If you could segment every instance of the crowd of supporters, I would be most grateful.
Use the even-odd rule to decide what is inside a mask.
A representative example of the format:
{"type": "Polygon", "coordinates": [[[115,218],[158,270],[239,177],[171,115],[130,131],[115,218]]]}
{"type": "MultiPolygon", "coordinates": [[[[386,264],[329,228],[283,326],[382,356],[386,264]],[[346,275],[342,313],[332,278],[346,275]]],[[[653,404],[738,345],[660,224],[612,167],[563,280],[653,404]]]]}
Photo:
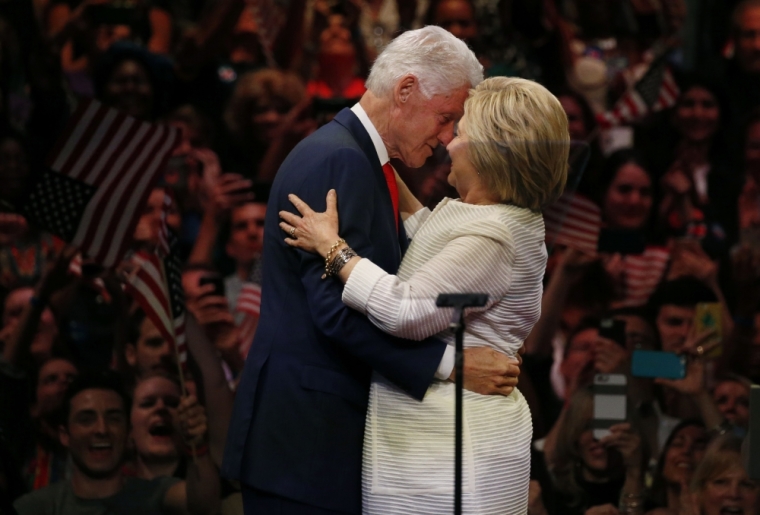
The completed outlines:
{"type": "MultiPolygon", "coordinates": [[[[77,513],[243,513],[238,486],[218,476],[236,384],[258,323],[263,229],[269,185],[291,148],[364,94],[364,80],[377,54],[396,34],[425,25],[439,25],[468,43],[483,64],[486,76],[518,76],[541,82],[559,98],[567,114],[573,143],[567,192],[545,213],[548,257],[541,317],[526,342],[519,387],[530,403],[534,431],[530,515],[699,514],[760,515],[760,484],[751,480],[742,463],[742,443],[748,431],[750,385],[760,382],[760,0],[0,0],[0,514],[77,513]],[[178,126],[182,135],[136,224],[131,252],[158,246],[164,223],[177,234],[186,302],[187,367],[177,369],[177,349],[123,285],[134,271],[129,262],[107,270],[21,215],[29,187],[42,173],[77,104],[90,97],[140,120],[178,126]],[[598,374],[623,374],[627,383],[627,416],[602,439],[593,437],[594,377],[598,374]],[[686,358],[684,379],[647,378],[632,372],[635,351],[668,351],[686,358]],[[617,336],[606,329],[611,320],[625,322],[617,336]]],[[[441,146],[420,170],[392,163],[422,203],[432,208],[445,196],[457,196],[446,180],[450,165],[441,146]]]]}

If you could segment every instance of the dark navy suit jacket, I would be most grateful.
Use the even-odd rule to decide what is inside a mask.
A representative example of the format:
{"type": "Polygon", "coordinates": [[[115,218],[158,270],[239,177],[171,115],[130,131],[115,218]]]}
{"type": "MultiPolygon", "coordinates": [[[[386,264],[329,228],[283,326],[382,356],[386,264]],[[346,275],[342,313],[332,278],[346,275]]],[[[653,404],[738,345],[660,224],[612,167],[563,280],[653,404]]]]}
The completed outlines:
{"type": "Polygon", "coordinates": [[[389,273],[396,273],[408,241],[401,224],[398,233],[389,192],[373,142],[357,117],[346,108],[329,123],[298,144],[279,169],[271,191],[265,225],[261,316],[236,395],[235,406],[228,434],[222,472],[225,477],[238,480],[248,486],[314,506],[349,513],[361,514],[361,468],[363,436],[371,372],[375,370],[420,400],[434,377],[446,344],[432,339],[420,342],[397,339],[375,328],[366,317],[346,307],[341,301],[342,285],[335,278],[320,279],[324,271],[324,259],[287,246],[278,223],[280,210],[296,211],[286,196],[293,192],[317,211],[325,211],[327,191],[337,189],[341,235],[360,256],[369,258],[389,273]]]}

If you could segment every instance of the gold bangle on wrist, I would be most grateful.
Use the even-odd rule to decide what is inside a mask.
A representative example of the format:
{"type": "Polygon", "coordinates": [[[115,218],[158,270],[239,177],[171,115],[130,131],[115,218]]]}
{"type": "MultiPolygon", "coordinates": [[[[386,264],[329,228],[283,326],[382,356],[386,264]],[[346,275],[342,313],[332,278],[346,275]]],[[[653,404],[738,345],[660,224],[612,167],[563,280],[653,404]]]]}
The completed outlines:
{"type": "Polygon", "coordinates": [[[344,239],[340,238],[332,245],[325,258],[325,274],[322,275],[321,279],[324,279],[329,276],[328,270],[332,259],[332,255],[338,247],[342,244],[346,243],[344,239]]]}

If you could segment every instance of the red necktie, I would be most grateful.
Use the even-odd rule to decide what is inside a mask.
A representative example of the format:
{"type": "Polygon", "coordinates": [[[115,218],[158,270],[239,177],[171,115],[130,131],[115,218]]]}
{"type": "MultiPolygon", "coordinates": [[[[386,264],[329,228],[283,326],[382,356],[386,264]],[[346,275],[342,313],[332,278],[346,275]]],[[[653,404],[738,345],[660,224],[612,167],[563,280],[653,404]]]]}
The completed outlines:
{"type": "Polygon", "coordinates": [[[382,167],[391,197],[397,232],[398,232],[398,206],[399,202],[398,195],[398,189],[394,170],[389,162],[382,167]]]}

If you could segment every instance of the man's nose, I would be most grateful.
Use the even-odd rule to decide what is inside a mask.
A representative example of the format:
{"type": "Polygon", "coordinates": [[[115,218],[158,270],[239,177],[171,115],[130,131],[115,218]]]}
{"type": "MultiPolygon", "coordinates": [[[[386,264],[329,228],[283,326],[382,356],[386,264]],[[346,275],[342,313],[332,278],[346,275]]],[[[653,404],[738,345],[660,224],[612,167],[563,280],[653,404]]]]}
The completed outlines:
{"type": "Polygon", "coordinates": [[[448,146],[450,142],[454,139],[454,123],[453,121],[446,125],[445,125],[437,137],[438,141],[445,146],[448,146]]]}
{"type": "Polygon", "coordinates": [[[103,435],[107,433],[107,428],[108,426],[106,422],[105,417],[101,416],[98,416],[95,425],[95,430],[96,434],[103,435]]]}

